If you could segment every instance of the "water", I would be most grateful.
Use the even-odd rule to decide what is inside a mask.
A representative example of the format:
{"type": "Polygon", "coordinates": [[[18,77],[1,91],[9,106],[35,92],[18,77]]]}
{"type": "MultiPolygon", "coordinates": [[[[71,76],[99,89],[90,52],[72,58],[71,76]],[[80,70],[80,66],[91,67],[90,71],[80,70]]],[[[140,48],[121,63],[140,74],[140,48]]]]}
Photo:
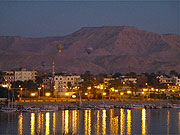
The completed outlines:
{"type": "Polygon", "coordinates": [[[136,109],[132,110],[126,109],[112,109],[108,110],[64,110],[57,112],[48,112],[28,113],[24,113],[20,112],[16,113],[6,113],[0,112],[0,134],[29,134],[33,135],[38,134],[44,134],[48,135],[55,134],[71,133],[78,134],[103,134],[101,135],[110,134],[128,134],[126,135],[135,134],[141,134],[145,135],[150,134],[180,134],[180,109],[159,109],[155,110],[145,109],[136,109]]]}

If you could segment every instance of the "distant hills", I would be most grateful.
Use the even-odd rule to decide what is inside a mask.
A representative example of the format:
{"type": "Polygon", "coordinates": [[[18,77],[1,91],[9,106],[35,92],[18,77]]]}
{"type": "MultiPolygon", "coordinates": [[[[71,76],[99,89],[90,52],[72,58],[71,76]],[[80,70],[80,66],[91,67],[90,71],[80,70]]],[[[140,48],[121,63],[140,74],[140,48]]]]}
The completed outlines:
{"type": "Polygon", "coordinates": [[[168,72],[171,70],[175,70],[180,72],[180,35],[172,34],[163,34],[163,35],[138,29],[134,27],[126,26],[105,26],[101,27],[85,27],[71,34],[61,37],[28,38],[24,37],[16,36],[0,36],[0,70],[8,70],[23,67],[30,69],[40,70],[47,71],[51,72],[52,59],[55,58],[56,72],[61,72],[82,73],[88,70],[94,73],[101,73],[103,72],[108,73],[123,72],[127,72],[131,71],[140,73],[141,72],[155,72],[157,71],[168,72]],[[64,50],[59,55],[56,49],[56,45],[61,42],[64,46],[64,50]],[[92,47],[93,49],[92,53],[88,54],[86,51],[87,47],[92,47]]]}

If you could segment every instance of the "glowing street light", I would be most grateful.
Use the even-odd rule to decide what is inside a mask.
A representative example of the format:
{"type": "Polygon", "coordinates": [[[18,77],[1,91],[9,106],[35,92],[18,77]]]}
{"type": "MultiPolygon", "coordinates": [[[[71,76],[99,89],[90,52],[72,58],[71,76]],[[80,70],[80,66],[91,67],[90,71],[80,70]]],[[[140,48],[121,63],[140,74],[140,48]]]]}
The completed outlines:
{"type": "Polygon", "coordinates": [[[116,92],[118,92],[118,90],[113,90],[116,92]]]}
{"type": "Polygon", "coordinates": [[[72,98],[76,98],[76,95],[72,95],[72,98]]]}
{"type": "Polygon", "coordinates": [[[48,92],[44,94],[46,95],[45,96],[49,97],[49,96],[52,94],[48,92]]]}
{"type": "Polygon", "coordinates": [[[125,94],[123,93],[122,91],[120,94],[121,96],[125,94]]]}
{"type": "Polygon", "coordinates": [[[65,93],[66,96],[69,96],[69,93],[65,93]]]}
{"type": "Polygon", "coordinates": [[[32,98],[33,97],[36,96],[36,93],[31,93],[32,98]]]}
{"type": "Polygon", "coordinates": [[[85,93],[86,97],[88,94],[89,93],[85,93]]]}
{"type": "Polygon", "coordinates": [[[127,91],[127,94],[131,94],[132,92],[131,91],[127,91]]]}
{"type": "Polygon", "coordinates": [[[103,96],[107,95],[105,94],[107,93],[103,92],[103,96]]]}

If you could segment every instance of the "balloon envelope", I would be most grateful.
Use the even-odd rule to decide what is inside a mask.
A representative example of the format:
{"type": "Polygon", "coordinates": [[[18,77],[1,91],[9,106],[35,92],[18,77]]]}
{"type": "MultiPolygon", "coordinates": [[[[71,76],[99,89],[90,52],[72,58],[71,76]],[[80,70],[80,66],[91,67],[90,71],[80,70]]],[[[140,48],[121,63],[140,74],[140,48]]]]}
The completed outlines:
{"type": "Polygon", "coordinates": [[[88,47],[86,50],[86,51],[88,54],[92,53],[93,49],[92,47],[88,47]]]}
{"type": "Polygon", "coordinates": [[[58,44],[57,47],[57,49],[60,53],[64,47],[62,44],[58,44]]]}

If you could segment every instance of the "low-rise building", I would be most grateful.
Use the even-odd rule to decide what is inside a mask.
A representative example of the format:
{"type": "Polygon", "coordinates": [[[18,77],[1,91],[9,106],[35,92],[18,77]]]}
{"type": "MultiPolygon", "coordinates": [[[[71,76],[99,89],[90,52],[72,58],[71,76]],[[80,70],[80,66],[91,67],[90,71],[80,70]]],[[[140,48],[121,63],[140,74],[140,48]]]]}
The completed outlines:
{"type": "Polygon", "coordinates": [[[173,77],[172,80],[173,84],[176,85],[180,85],[180,79],[177,77],[173,77]]]}
{"type": "Polygon", "coordinates": [[[15,78],[14,71],[3,71],[3,77],[5,81],[10,82],[14,82],[15,80],[15,78]]]}
{"type": "Polygon", "coordinates": [[[159,83],[164,84],[172,84],[173,83],[173,79],[169,77],[162,75],[158,76],[155,78],[159,79],[159,83]]]}
{"type": "Polygon", "coordinates": [[[56,75],[54,78],[54,83],[55,89],[54,87],[56,93],[57,92],[68,92],[68,91],[72,92],[74,87],[76,87],[76,88],[80,86],[83,80],[79,75],[56,75]]]}
{"type": "Polygon", "coordinates": [[[33,71],[35,70],[31,71],[29,69],[29,71],[23,68],[19,71],[15,71],[15,81],[26,81],[31,80],[35,81],[36,77],[37,71],[33,71]]]}
{"type": "Polygon", "coordinates": [[[168,91],[171,92],[180,92],[180,86],[178,85],[168,85],[168,91]]]}
{"type": "Polygon", "coordinates": [[[125,82],[127,84],[131,82],[134,84],[138,83],[137,82],[137,78],[128,77],[124,77],[123,79],[122,77],[122,82],[125,82]]]}
{"type": "Polygon", "coordinates": [[[113,78],[104,78],[104,83],[106,86],[110,83],[108,82],[116,79],[113,78]]]}
{"type": "Polygon", "coordinates": [[[158,78],[156,79],[159,79],[159,83],[163,84],[167,84],[180,85],[180,79],[177,77],[172,76],[174,77],[168,77],[161,75],[156,77],[158,78]]]}
{"type": "Polygon", "coordinates": [[[43,78],[43,82],[42,85],[43,85],[45,90],[50,90],[51,89],[51,85],[52,77],[45,77],[47,78],[43,78]]]}

